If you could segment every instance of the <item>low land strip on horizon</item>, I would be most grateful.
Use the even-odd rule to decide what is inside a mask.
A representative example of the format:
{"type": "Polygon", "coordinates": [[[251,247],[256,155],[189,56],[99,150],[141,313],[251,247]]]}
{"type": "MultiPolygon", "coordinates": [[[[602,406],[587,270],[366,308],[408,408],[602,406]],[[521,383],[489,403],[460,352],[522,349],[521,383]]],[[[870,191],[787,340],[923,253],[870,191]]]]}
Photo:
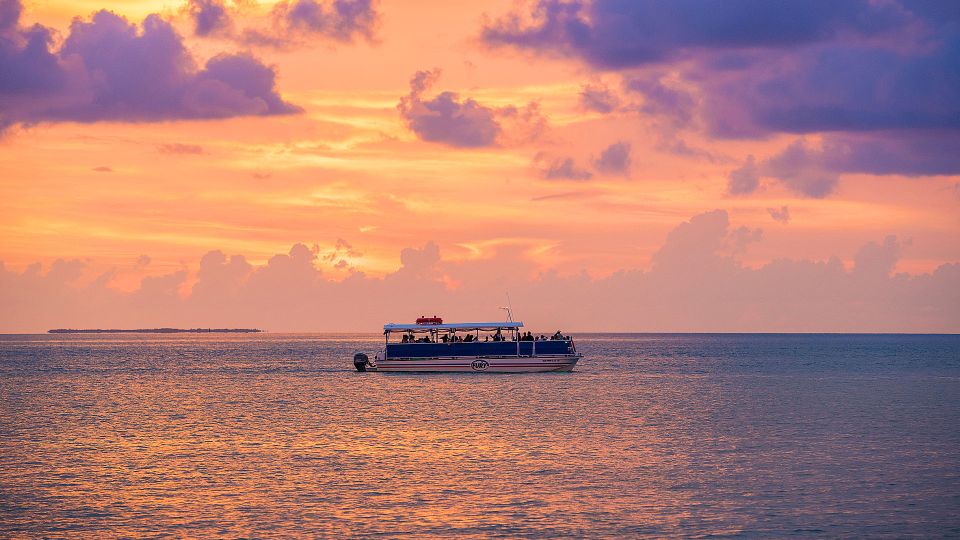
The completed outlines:
{"type": "Polygon", "coordinates": [[[264,331],[259,329],[233,328],[195,328],[189,329],[167,328],[152,328],[148,329],[51,329],[47,332],[53,334],[78,333],[258,333],[264,331]]]}

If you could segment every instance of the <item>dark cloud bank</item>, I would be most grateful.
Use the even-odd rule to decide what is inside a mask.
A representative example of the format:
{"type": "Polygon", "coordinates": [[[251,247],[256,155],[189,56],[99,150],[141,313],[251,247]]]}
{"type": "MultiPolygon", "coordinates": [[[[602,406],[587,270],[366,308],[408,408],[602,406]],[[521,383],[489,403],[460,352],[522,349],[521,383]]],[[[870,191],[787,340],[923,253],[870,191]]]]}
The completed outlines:
{"type": "Polygon", "coordinates": [[[731,227],[726,211],[718,210],[694,216],[671,231],[647,270],[622,271],[601,280],[583,274],[563,277],[551,271],[532,277],[532,264],[517,251],[503,250],[493,259],[457,263],[443,260],[436,243],[401,251],[402,268],[380,280],[356,273],[342,282],[329,281],[315,266],[319,255],[301,244],[257,267],[240,256],[213,251],[202,257],[196,281],[185,298],[178,294],[190,276],[184,271],[144,279],[136,292],[124,293],[109,288],[110,272],[83,286],[76,283],[85,265],[80,261],[57,261],[44,271],[38,263],[21,272],[0,268],[0,328],[4,331],[38,331],[53,327],[252,326],[278,331],[377,330],[383,322],[409,320],[423,313],[438,313],[455,320],[494,317],[507,289],[520,316],[538,329],[666,331],[828,331],[960,332],[960,264],[943,264],[930,274],[912,275],[892,273],[903,246],[894,236],[862,246],[849,269],[837,258],[822,261],[781,259],[754,270],[741,264],[735,255],[762,237],[762,231],[731,227]]]}
{"type": "Polygon", "coordinates": [[[60,47],[54,50],[53,30],[39,25],[25,27],[20,24],[21,5],[18,0],[0,0],[0,104],[0,131],[13,125],[63,121],[90,122],[104,121],[145,122],[186,119],[208,119],[250,115],[274,115],[296,113],[299,108],[283,100],[275,88],[275,71],[249,54],[222,54],[212,58],[199,68],[172,26],[157,15],[148,15],[139,26],[109,11],[98,11],[89,20],[75,19],[60,47]]]}
{"type": "MultiPolygon", "coordinates": [[[[894,174],[917,176],[960,173],[960,35],[960,4],[953,0],[804,2],[782,0],[572,1],[543,0],[529,13],[517,11],[503,16],[483,28],[482,39],[493,46],[530,50],[536,53],[578,59],[597,70],[623,72],[627,89],[644,95],[645,112],[671,115],[681,123],[696,120],[712,137],[761,138],[777,133],[825,135],[819,148],[801,139],[783,154],[763,163],[743,165],[743,173],[731,178],[731,193],[749,193],[759,185],[748,178],[752,174],[772,176],[803,195],[823,198],[835,189],[838,175],[845,173],[894,174]],[[657,82],[656,76],[668,66],[679,70],[685,82],[699,87],[700,101],[657,82]]],[[[615,99],[593,86],[581,94],[585,108],[597,111],[613,111],[615,99]]]]}

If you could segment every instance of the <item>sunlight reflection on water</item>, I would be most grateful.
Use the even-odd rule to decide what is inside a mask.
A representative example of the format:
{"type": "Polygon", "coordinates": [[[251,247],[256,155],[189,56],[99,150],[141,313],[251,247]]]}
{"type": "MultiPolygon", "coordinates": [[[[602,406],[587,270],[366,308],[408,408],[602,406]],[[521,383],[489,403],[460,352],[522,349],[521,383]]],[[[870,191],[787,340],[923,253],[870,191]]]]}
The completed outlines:
{"type": "Polygon", "coordinates": [[[379,344],[376,336],[268,335],[251,336],[0,336],[0,534],[136,536],[160,532],[193,536],[386,535],[516,537],[715,535],[939,536],[960,534],[960,338],[955,336],[746,336],[592,335],[578,341],[586,357],[573,374],[355,374],[350,360],[355,349],[372,352],[379,344]]]}

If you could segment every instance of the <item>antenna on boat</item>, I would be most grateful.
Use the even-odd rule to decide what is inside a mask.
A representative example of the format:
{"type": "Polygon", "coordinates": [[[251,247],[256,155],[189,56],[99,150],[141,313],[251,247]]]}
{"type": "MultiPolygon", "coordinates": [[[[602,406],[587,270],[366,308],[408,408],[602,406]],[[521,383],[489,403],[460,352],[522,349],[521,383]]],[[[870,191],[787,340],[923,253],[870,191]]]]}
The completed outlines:
{"type": "Polygon", "coordinates": [[[508,301],[508,306],[506,307],[500,307],[500,309],[505,310],[507,311],[508,317],[508,321],[510,322],[514,322],[512,315],[512,304],[510,300],[509,293],[506,293],[506,297],[508,301]]]}

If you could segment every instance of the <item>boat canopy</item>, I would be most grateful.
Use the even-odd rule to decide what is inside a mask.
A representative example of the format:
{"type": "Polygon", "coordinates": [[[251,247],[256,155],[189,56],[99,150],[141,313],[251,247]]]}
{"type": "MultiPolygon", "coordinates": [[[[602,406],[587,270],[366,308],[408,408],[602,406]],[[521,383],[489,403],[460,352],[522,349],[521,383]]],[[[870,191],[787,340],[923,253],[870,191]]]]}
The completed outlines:
{"type": "Polygon", "coordinates": [[[436,330],[472,330],[493,331],[499,329],[509,330],[523,328],[523,321],[510,321],[508,322],[476,322],[462,323],[440,324],[400,324],[390,323],[384,325],[384,333],[413,331],[414,332],[426,332],[436,330]]]}

